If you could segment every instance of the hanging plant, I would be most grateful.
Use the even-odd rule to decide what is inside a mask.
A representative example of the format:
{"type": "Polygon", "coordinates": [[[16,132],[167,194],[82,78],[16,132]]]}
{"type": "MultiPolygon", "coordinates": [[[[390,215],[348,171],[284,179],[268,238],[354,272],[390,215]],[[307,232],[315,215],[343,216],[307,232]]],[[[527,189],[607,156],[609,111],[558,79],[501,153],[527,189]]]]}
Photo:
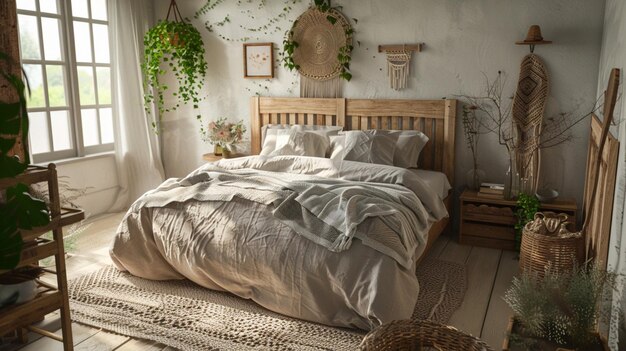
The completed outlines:
{"type": "MultiPolygon", "coordinates": [[[[345,44],[339,48],[336,59],[339,67],[339,77],[349,82],[352,77],[350,70],[351,55],[354,48],[352,44],[353,38],[355,32],[350,23],[340,12],[341,6],[331,6],[330,0],[314,0],[314,8],[326,15],[325,18],[332,26],[339,22],[342,25],[345,36],[345,44]]],[[[300,70],[300,65],[294,59],[294,55],[297,49],[300,45],[294,38],[294,33],[300,22],[296,19],[291,28],[287,33],[283,42],[282,62],[284,67],[291,71],[294,69],[300,70]]],[[[357,24],[358,20],[353,18],[352,20],[357,24]]]]}
{"type": "MultiPolygon", "coordinates": [[[[205,51],[203,42],[200,34],[195,27],[183,19],[174,0],[172,0],[166,19],[159,22],[144,35],[144,61],[141,65],[144,78],[144,104],[146,112],[150,117],[152,104],[156,103],[159,114],[158,119],[152,122],[152,127],[157,134],[160,130],[163,113],[174,111],[182,104],[193,103],[193,109],[197,109],[200,99],[200,92],[203,88],[207,65],[204,57],[205,51]],[[176,78],[179,87],[172,90],[171,96],[175,98],[176,104],[166,107],[165,99],[166,91],[171,88],[162,82],[161,77],[170,70],[176,78]],[[174,14],[174,19],[170,20],[170,14],[174,14]]],[[[198,113],[197,119],[201,118],[198,113]]]]}

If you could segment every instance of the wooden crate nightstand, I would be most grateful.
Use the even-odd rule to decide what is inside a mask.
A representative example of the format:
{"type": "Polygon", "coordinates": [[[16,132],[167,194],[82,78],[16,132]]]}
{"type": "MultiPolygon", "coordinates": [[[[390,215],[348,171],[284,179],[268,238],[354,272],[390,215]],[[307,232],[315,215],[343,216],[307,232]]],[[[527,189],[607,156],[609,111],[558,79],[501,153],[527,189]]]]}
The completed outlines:
{"type": "MultiPolygon", "coordinates": [[[[515,233],[514,226],[517,220],[515,213],[516,209],[516,201],[503,199],[482,197],[475,191],[465,190],[460,197],[460,217],[459,242],[463,244],[509,250],[515,250],[515,233]]],[[[560,199],[548,204],[541,204],[540,211],[551,211],[559,213],[565,213],[575,221],[577,207],[574,199],[560,199]]]]}

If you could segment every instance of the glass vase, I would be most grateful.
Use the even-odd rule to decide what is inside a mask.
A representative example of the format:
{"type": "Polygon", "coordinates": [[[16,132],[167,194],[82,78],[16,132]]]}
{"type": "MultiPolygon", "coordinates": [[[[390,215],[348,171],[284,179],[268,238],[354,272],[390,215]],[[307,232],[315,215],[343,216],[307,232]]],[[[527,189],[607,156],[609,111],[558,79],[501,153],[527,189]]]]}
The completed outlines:
{"type": "Polygon", "coordinates": [[[514,160],[510,160],[508,169],[505,174],[504,191],[504,195],[503,193],[505,199],[510,200],[514,199],[518,196],[520,187],[519,180],[520,182],[519,174],[517,170],[516,164],[514,160]]]}
{"type": "Polygon", "coordinates": [[[223,150],[222,146],[218,144],[215,144],[214,147],[214,155],[217,156],[222,156],[223,150]]]}
{"type": "Polygon", "coordinates": [[[474,169],[474,168],[469,170],[466,174],[466,184],[467,188],[474,191],[478,191],[480,188],[480,186],[484,180],[486,176],[486,174],[483,170],[479,169],[474,169]]]}

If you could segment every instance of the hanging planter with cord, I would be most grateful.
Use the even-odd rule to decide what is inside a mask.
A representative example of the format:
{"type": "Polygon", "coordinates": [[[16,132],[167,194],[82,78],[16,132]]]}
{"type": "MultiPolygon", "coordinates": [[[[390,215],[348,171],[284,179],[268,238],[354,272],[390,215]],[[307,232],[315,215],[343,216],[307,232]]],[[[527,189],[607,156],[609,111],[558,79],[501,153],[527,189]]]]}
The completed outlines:
{"type": "MultiPolygon", "coordinates": [[[[172,0],[165,20],[160,21],[144,35],[144,61],[141,65],[144,81],[144,105],[147,115],[151,116],[152,106],[154,102],[158,111],[158,117],[152,123],[153,130],[157,133],[161,130],[162,115],[167,112],[174,111],[182,104],[192,103],[194,110],[198,108],[200,92],[204,86],[207,64],[204,57],[205,51],[203,42],[200,34],[193,25],[185,21],[178,8],[175,0],[172,0]],[[166,91],[171,88],[162,82],[162,76],[171,71],[178,82],[178,89],[172,89],[171,97],[176,101],[172,104],[166,104],[166,91]]],[[[199,113],[196,118],[201,119],[199,113]]]]}

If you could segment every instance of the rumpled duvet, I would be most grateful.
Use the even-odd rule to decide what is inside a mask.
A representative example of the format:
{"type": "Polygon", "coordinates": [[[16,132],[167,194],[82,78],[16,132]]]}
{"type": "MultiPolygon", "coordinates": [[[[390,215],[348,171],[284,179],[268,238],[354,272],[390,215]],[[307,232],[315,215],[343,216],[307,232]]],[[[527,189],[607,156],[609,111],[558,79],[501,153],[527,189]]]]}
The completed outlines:
{"type": "Polygon", "coordinates": [[[425,248],[428,230],[433,222],[447,215],[444,205],[435,192],[413,173],[401,168],[346,161],[338,163],[322,158],[285,156],[275,157],[252,156],[213,163],[201,167],[183,179],[170,179],[156,189],[145,194],[133,204],[120,225],[111,250],[111,257],[118,268],[148,279],[189,279],[207,288],[228,291],[244,298],[250,298],[268,309],[291,316],[331,325],[369,329],[395,319],[410,318],[420,289],[415,274],[415,262],[425,248]]]}

